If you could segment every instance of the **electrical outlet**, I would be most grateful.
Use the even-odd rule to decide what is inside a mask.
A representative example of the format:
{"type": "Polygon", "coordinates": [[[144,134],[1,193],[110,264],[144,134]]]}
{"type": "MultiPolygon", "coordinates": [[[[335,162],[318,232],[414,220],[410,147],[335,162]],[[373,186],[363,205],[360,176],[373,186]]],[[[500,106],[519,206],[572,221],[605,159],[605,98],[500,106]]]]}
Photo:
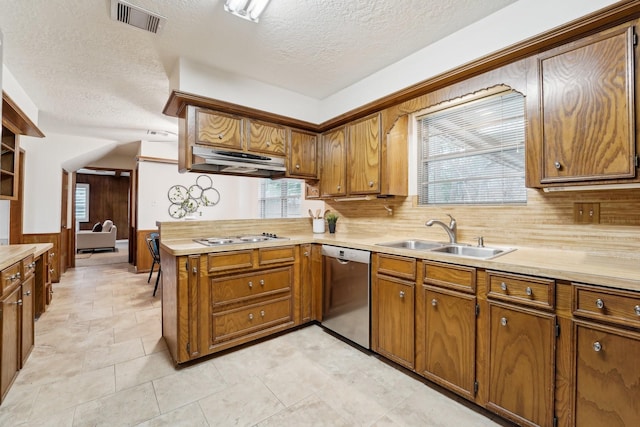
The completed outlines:
{"type": "Polygon", "coordinates": [[[599,224],[600,220],[599,209],[600,208],[599,203],[574,203],[574,222],[578,224],[599,224]]]}

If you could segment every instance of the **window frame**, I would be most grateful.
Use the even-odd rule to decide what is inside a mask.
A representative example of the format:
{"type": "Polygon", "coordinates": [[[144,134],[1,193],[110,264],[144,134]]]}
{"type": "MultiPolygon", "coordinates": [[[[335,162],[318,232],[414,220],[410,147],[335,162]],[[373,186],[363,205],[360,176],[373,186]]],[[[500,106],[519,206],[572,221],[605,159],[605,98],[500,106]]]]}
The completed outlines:
{"type": "Polygon", "coordinates": [[[260,219],[289,218],[299,218],[302,216],[301,207],[298,213],[289,213],[289,199],[296,200],[300,208],[303,200],[303,186],[304,180],[288,178],[276,180],[266,178],[261,181],[259,190],[258,207],[260,219]],[[280,216],[267,216],[267,210],[266,208],[267,200],[276,200],[276,199],[280,201],[280,216]],[[280,195],[277,197],[268,197],[266,196],[268,184],[279,183],[280,185],[280,195]],[[289,187],[291,184],[295,184],[299,186],[300,193],[296,196],[289,196],[289,187]]]}

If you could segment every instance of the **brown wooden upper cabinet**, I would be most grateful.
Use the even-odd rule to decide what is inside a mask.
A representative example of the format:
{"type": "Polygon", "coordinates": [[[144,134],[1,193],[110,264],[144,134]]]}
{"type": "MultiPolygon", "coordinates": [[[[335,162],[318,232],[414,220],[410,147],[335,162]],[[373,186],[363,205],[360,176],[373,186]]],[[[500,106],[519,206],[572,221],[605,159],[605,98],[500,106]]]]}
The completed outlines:
{"type": "Polygon", "coordinates": [[[324,198],[374,195],[378,196],[397,195],[407,195],[408,160],[407,155],[407,116],[399,118],[383,140],[382,133],[382,113],[376,113],[327,132],[322,135],[320,169],[320,197],[324,198]]]}
{"type": "Polygon", "coordinates": [[[19,145],[18,140],[12,132],[3,126],[2,128],[0,162],[0,199],[17,200],[18,194],[18,189],[19,173],[18,169],[19,165],[18,161],[19,157],[19,145]]]}
{"type": "Polygon", "coordinates": [[[347,166],[346,151],[346,127],[340,127],[324,134],[322,140],[322,165],[320,175],[320,191],[321,197],[337,197],[346,196],[346,170],[347,166]]]}
{"type": "Polygon", "coordinates": [[[560,185],[626,182],[637,179],[636,166],[637,144],[635,126],[636,101],[634,95],[634,89],[637,79],[634,67],[636,57],[634,26],[636,20],[545,52],[537,57],[537,74],[538,98],[528,100],[530,130],[528,150],[531,150],[527,169],[527,186],[534,187],[560,185]]]}
{"type": "Polygon", "coordinates": [[[380,114],[376,114],[348,124],[347,129],[348,141],[347,145],[348,149],[347,163],[348,181],[348,192],[350,195],[371,194],[376,194],[380,193],[380,151],[381,145],[380,114]]]}
{"type": "Polygon", "coordinates": [[[195,143],[205,145],[209,145],[221,148],[243,150],[243,129],[244,119],[238,116],[218,112],[194,107],[187,107],[194,110],[195,128],[195,143]]]}
{"type": "Polygon", "coordinates": [[[314,133],[296,130],[291,129],[289,141],[289,176],[299,178],[317,179],[317,148],[318,136],[314,133]]]}
{"type": "Polygon", "coordinates": [[[247,150],[251,152],[255,152],[281,156],[285,155],[287,136],[287,130],[285,127],[256,120],[248,120],[247,145],[247,150]]]}

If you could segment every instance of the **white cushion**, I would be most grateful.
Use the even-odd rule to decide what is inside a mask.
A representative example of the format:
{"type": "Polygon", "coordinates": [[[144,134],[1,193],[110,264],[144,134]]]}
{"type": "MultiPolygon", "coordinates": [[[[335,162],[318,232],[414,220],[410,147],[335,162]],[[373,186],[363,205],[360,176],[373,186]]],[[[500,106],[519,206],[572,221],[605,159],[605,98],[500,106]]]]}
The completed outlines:
{"type": "Polygon", "coordinates": [[[102,227],[102,231],[105,232],[109,232],[111,229],[113,225],[113,221],[111,220],[105,220],[102,227]]]}

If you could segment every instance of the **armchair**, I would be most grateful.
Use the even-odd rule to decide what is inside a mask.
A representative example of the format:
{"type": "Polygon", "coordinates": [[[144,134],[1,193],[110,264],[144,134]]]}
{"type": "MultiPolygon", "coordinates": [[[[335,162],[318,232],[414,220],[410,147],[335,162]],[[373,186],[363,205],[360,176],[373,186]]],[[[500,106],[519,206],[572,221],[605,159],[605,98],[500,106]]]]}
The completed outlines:
{"type": "Polygon", "coordinates": [[[105,249],[109,248],[115,251],[116,242],[117,228],[110,219],[103,222],[102,231],[96,232],[89,230],[82,230],[77,232],[76,239],[76,247],[77,251],[99,249],[105,249]]]}

